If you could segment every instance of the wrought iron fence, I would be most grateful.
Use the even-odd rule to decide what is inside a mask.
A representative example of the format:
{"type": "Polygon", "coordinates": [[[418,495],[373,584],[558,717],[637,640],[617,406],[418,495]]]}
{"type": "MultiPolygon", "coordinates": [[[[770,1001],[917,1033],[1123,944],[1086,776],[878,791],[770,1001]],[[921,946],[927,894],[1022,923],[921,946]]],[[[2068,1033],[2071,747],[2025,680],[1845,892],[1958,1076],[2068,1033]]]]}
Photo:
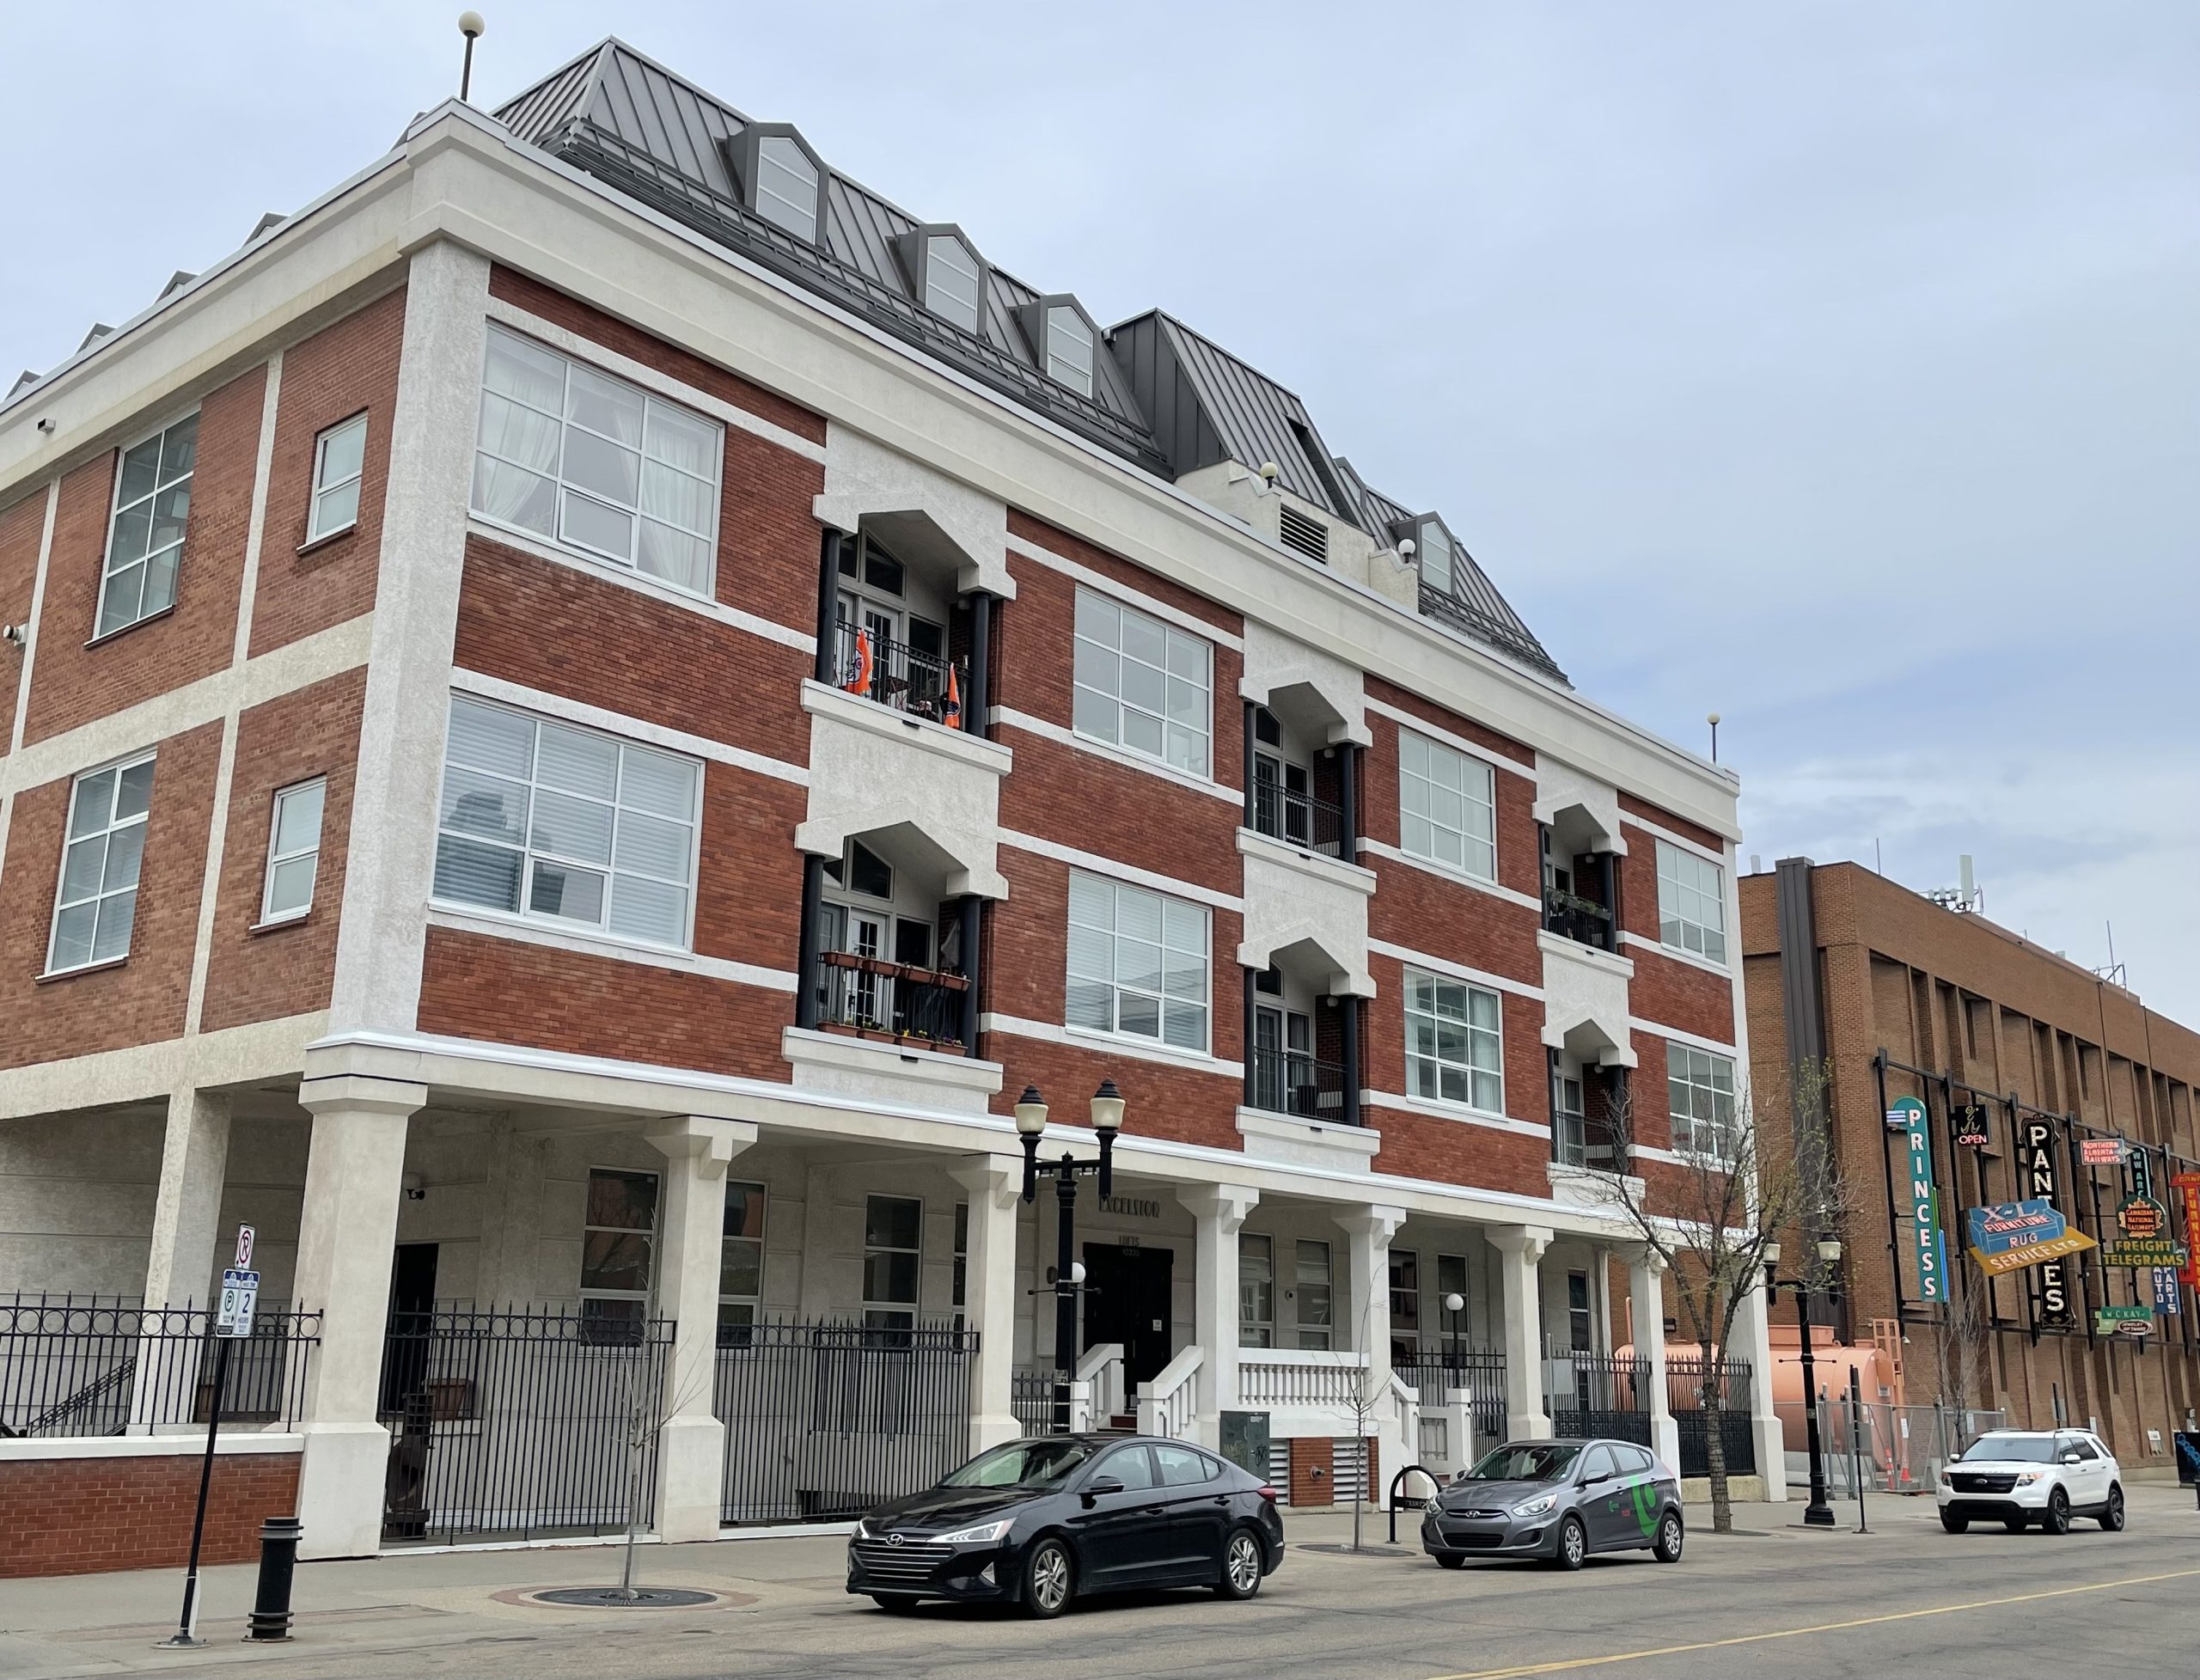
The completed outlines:
{"type": "Polygon", "coordinates": [[[665,1376],[673,1327],[669,1320],[599,1317],[567,1308],[453,1308],[393,1314],[385,1343],[380,1410],[393,1433],[383,1533],[392,1541],[535,1537],[608,1532],[653,1521],[657,1433],[667,1402],[665,1376]]]}
{"type": "Polygon", "coordinates": [[[1554,934],[1598,950],[1616,950],[1616,931],[1611,910],[1591,900],[1553,888],[1545,890],[1543,927],[1554,934]]]}
{"type": "Polygon", "coordinates": [[[1726,1358],[1713,1365],[1699,1354],[1669,1356],[1666,1378],[1669,1407],[1675,1419],[1679,1439],[1680,1470],[1684,1475],[1708,1475],[1710,1423],[1707,1390],[1717,1395],[1720,1408],[1719,1435],[1723,1446],[1725,1467],[1732,1475],[1757,1473],[1756,1439],[1751,1416],[1753,1378],[1750,1362],[1740,1358],[1726,1358]]]}
{"type": "Polygon", "coordinates": [[[848,1517],[884,1500],[928,1488],[968,1457],[971,1372],[979,1333],[940,1324],[887,1329],[846,1321],[767,1321],[751,1327],[743,1342],[718,1351],[715,1411],[727,1424],[722,1515],[728,1524],[848,1517]]]}
{"type": "Polygon", "coordinates": [[[1342,855],[1343,812],[1339,805],[1286,787],[1279,782],[1256,778],[1254,782],[1253,826],[1256,833],[1333,858],[1342,855]]]}
{"type": "Polygon", "coordinates": [[[1067,1380],[1066,1374],[1049,1369],[1019,1368],[1011,1374],[1011,1409],[1025,1436],[1042,1436],[1060,1433],[1064,1426],[1060,1391],[1067,1380]]]}
{"type": "Polygon", "coordinates": [[[915,1042],[948,1054],[968,1053],[962,1040],[964,997],[969,983],[965,976],[837,951],[821,952],[819,1023],[915,1042]]]}
{"type": "Polygon", "coordinates": [[[1501,1348],[1469,1346],[1421,1349],[1409,1355],[1393,1354],[1393,1371],[1417,1389],[1424,1409],[1440,1406],[1448,1390],[1463,1389],[1470,1393],[1469,1416],[1475,1456],[1486,1447],[1501,1443],[1507,1433],[1506,1359],[1501,1348]]]}
{"type": "Polygon", "coordinates": [[[1572,1350],[1549,1357],[1545,1362],[1547,1405],[1558,1436],[1599,1436],[1651,1445],[1649,1422],[1649,1372],[1647,1359],[1572,1350]]]}
{"type": "MultiPolygon", "coordinates": [[[[133,1298],[21,1293],[0,1298],[0,1438],[90,1437],[203,1425],[213,1412],[216,1359],[213,1313],[191,1305],[148,1309],[133,1298]]],[[[300,1417],[309,1353],[319,1339],[320,1314],[272,1304],[255,1314],[250,1335],[232,1340],[222,1396],[223,1418],[248,1424],[289,1424],[300,1417]]]]}
{"type": "Polygon", "coordinates": [[[968,669],[947,659],[843,620],[836,620],[836,675],[840,686],[895,710],[954,727],[969,729],[969,675],[968,669]]]}
{"type": "Polygon", "coordinates": [[[1263,1111],[1340,1122],[1344,1119],[1342,1065],[1317,1060],[1307,1054],[1269,1047],[1256,1047],[1252,1052],[1252,1107],[1263,1111]]]}

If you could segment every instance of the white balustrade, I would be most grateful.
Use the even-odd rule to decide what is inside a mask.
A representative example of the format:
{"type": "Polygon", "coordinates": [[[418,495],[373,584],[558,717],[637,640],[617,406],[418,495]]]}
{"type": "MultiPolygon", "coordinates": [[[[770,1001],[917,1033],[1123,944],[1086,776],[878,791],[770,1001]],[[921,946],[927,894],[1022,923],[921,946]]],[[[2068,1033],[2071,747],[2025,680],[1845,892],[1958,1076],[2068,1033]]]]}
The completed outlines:
{"type": "Polygon", "coordinates": [[[1077,1379],[1090,1384],[1092,1409],[1100,1419],[1111,1420],[1126,1413],[1125,1350],[1121,1342],[1106,1342],[1089,1347],[1081,1356],[1074,1374],[1077,1379]]]}
{"type": "Polygon", "coordinates": [[[1197,1414],[1195,1379],[1203,1362],[1203,1350],[1195,1344],[1181,1351],[1152,1382],[1139,1385],[1137,1410],[1140,1433],[1169,1439],[1189,1439],[1197,1414]]]}
{"type": "Polygon", "coordinates": [[[1238,1353],[1238,1401],[1249,1408],[1351,1408],[1362,1399],[1368,1363],[1365,1352],[1241,1347],[1238,1353]]]}

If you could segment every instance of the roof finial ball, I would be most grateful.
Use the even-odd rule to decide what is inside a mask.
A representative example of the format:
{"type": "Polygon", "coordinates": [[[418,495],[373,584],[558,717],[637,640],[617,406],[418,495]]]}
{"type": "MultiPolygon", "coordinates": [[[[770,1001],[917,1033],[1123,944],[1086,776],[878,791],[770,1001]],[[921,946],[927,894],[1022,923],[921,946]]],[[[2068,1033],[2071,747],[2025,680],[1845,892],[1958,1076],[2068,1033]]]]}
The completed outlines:
{"type": "Polygon", "coordinates": [[[1265,484],[1272,487],[1277,481],[1280,476],[1280,467],[1274,461],[1269,460],[1262,462],[1259,469],[1259,474],[1265,484]]]}
{"type": "Polygon", "coordinates": [[[1721,721],[1720,715],[1714,712],[1708,714],[1706,720],[1710,729],[1711,746],[1711,761],[1715,765],[1718,761],[1717,737],[1719,726],[1721,721]]]}
{"type": "Polygon", "coordinates": [[[479,12],[468,9],[461,13],[457,21],[458,28],[466,40],[459,99],[463,102],[470,98],[470,81],[474,41],[486,33],[486,21],[479,12]]]}

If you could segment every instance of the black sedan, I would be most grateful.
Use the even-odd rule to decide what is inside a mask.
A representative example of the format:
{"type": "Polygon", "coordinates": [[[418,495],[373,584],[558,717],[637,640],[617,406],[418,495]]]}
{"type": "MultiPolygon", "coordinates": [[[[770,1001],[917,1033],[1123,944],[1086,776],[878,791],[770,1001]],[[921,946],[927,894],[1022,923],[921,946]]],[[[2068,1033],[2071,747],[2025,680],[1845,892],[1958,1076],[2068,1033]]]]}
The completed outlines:
{"type": "Polygon", "coordinates": [[[1644,1448],[1625,1442],[1595,1439],[1521,1441],[1497,1448],[1426,1503],[1421,1534],[1424,1550],[1445,1567],[1460,1568],[1470,1557],[1532,1557],[1577,1570],[1592,1553],[1647,1548],[1661,1563],[1680,1561],[1684,1535],[1678,1484],[1672,1473],[1644,1448]]]}
{"type": "Polygon", "coordinates": [[[1064,1436],[1022,1439],[992,1449],[948,1475],[935,1488],[881,1506],[861,1520],[850,1541],[846,1590],[900,1611],[927,1598],[1012,1604],[1036,1618],[1059,1616],[1076,1597],[1132,1589],[1205,1585],[1224,1598],[1250,1599],[1283,1559],[1283,1535],[1274,1491],[1256,1477],[1186,1442],[1139,1437],[1064,1436]]]}

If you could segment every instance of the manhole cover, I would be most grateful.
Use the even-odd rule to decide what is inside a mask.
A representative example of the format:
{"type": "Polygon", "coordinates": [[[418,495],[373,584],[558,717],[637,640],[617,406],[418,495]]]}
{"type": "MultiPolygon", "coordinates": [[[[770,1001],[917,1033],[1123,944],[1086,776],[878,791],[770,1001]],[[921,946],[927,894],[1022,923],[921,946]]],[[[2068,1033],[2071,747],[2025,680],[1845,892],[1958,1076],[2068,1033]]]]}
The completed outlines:
{"type": "Polygon", "coordinates": [[[540,1590],[525,1595],[526,1601],[546,1605],[621,1610],[688,1608],[720,1604],[720,1595],[702,1590],[669,1588],[635,1588],[630,1592],[621,1588],[607,1586],[540,1590]]]}

